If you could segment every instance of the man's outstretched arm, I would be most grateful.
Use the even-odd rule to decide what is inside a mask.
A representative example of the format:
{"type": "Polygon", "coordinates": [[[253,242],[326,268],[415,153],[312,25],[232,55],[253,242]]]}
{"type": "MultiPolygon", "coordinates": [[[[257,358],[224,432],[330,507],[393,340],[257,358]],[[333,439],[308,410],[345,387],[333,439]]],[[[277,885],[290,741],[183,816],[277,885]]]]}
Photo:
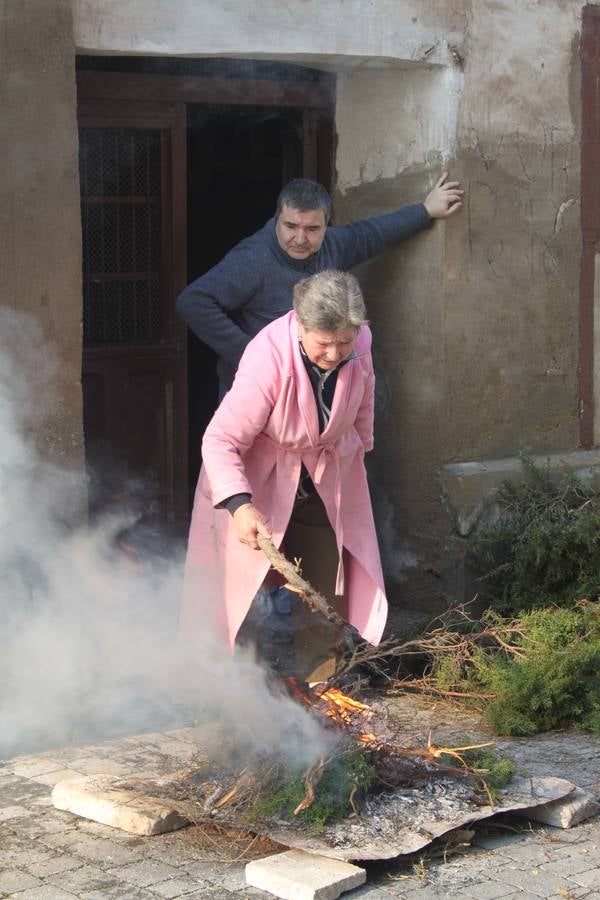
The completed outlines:
{"type": "Polygon", "coordinates": [[[328,229],[328,237],[338,268],[350,269],[392,247],[404,240],[431,226],[434,219],[450,217],[461,208],[463,192],[458,182],[448,180],[448,173],[444,171],[423,202],[402,207],[389,213],[360,220],[344,226],[328,229]]]}

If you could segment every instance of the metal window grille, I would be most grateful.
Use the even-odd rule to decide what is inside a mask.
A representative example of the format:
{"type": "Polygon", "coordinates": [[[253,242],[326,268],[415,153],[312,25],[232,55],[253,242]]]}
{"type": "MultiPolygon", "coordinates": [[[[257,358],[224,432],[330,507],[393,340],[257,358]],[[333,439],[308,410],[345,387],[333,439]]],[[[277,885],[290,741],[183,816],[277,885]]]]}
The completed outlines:
{"type": "Polygon", "coordinates": [[[84,342],[86,346],[151,344],[159,341],[161,336],[160,290],[161,224],[160,193],[160,131],[149,129],[83,127],[80,132],[80,173],[83,235],[83,302],[84,342]]]}

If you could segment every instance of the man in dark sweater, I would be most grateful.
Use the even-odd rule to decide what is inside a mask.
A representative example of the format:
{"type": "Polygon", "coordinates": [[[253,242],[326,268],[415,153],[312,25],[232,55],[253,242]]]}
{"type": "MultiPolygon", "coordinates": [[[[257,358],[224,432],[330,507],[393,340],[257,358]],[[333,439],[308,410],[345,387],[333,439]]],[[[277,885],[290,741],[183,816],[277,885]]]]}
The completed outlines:
{"type": "Polygon", "coordinates": [[[285,186],[279,196],[275,216],[260,230],[237,245],[214,267],[190,284],[178,297],[177,310],[193,332],[219,355],[217,369],[222,387],[226,389],[231,385],[238,364],[247,343],[267,324],[291,309],[294,284],[310,275],[330,269],[347,271],[429,226],[434,218],[446,218],[462,207],[462,193],[457,182],[448,181],[445,171],[423,202],[403,207],[393,212],[338,227],[328,227],[331,210],[331,200],[324,186],[306,179],[296,179],[285,186]]]}

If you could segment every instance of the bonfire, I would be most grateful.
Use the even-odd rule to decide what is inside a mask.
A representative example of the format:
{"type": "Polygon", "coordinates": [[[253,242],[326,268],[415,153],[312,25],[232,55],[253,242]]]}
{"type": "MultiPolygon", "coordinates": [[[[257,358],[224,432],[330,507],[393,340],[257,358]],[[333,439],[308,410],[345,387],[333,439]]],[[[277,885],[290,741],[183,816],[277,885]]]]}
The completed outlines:
{"type": "MultiPolygon", "coordinates": [[[[327,683],[310,686],[288,677],[280,680],[280,687],[322,723],[326,736],[327,751],[307,768],[292,768],[279,749],[246,762],[241,768],[235,765],[235,747],[221,754],[219,762],[208,760],[182,774],[176,787],[171,783],[171,795],[186,803],[186,812],[197,821],[210,819],[225,824],[244,824],[250,827],[295,829],[307,833],[321,832],[328,826],[377,818],[373,809],[390,798],[407,800],[418,792],[434,796],[433,785],[442,786],[445,795],[452,793],[463,811],[494,804],[497,782],[493,784],[488,769],[477,764],[474,755],[490,747],[489,743],[467,743],[458,747],[437,747],[430,738],[422,748],[406,748],[389,726],[383,709],[368,705],[327,683]]],[[[287,587],[297,592],[311,608],[342,628],[347,642],[355,642],[356,633],[302,577],[298,563],[290,564],[268,539],[258,538],[272,565],[287,579],[287,587]]],[[[507,781],[513,771],[506,769],[507,781]]]]}

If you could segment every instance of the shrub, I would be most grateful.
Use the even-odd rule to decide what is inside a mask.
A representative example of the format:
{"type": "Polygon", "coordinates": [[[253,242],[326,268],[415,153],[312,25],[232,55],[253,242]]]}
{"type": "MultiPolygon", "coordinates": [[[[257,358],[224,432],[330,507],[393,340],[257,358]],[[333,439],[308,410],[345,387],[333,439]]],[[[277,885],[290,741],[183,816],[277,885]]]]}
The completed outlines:
{"type": "Polygon", "coordinates": [[[528,456],[521,456],[525,476],[519,484],[504,483],[496,499],[501,513],[496,523],[480,532],[474,542],[472,556],[476,568],[481,574],[483,586],[480,595],[482,601],[504,615],[512,615],[521,611],[550,606],[571,606],[582,597],[596,599],[600,594],[600,493],[588,486],[566,465],[558,479],[552,478],[549,466],[539,467],[528,456]]]}
{"type": "Polygon", "coordinates": [[[489,629],[495,629],[504,642],[486,647],[479,646],[474,642],[470,653],[458,659],[443,657],[432,664],[431,677],[435,685],[443,690],[468,691],[475,698],[479,694],[487,700],[480,703],[484,718],[499,735],[527,735],[570,726],[594,733],[600,732],[600,603],[585,601],[570,609],[556,607],[530,611],[506,624],[494,613],[483,619],[489,629]],[[508,633],[513,651],[506,651],[508,633]]]}

